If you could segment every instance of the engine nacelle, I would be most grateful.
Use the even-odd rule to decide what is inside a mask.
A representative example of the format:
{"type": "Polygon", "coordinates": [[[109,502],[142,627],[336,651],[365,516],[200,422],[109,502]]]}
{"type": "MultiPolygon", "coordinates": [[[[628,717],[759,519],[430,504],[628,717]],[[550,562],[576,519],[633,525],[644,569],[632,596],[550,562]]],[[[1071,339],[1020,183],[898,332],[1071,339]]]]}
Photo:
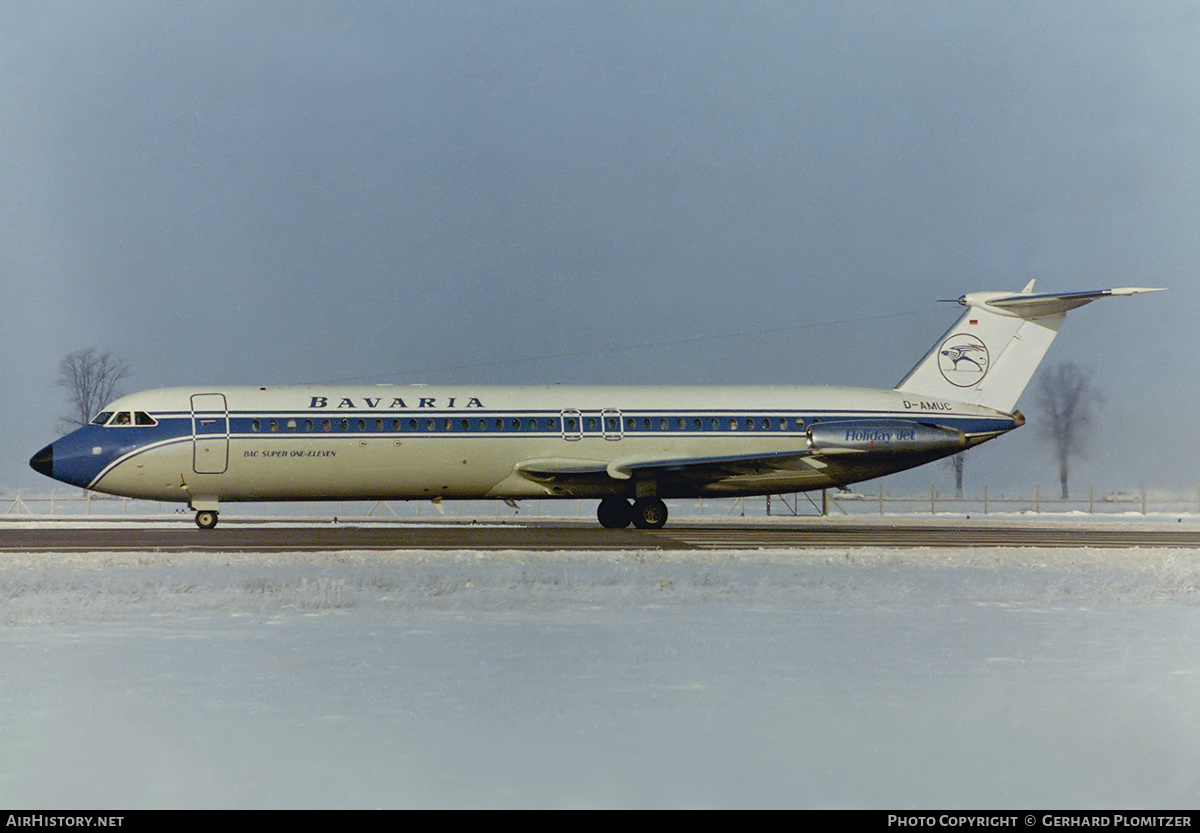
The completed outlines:
{"type": "Polygon", "coordinates": [[[809,449],[815,452],[835,453],[864,452],[896,454],[920,454],[939,451],[954,452],[967,448],[965,434],[960,430],[932,424],[892,420],[848,420],[843,421],[814,423],[807,429],[807,442],[809,449]]]}

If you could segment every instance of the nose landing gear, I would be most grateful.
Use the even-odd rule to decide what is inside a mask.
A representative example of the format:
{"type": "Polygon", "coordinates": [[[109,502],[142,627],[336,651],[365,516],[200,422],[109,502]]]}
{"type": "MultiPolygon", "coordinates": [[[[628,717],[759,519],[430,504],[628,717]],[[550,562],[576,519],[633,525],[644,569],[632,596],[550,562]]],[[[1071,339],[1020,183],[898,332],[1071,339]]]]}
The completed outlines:
{"type": "Polygon", "coordinates": [[[218,519],[218,512],[207,510],[197,511],[195,517],[195,521],[198,527],[205,530],[213,529],[217,525],[218,519]]]}

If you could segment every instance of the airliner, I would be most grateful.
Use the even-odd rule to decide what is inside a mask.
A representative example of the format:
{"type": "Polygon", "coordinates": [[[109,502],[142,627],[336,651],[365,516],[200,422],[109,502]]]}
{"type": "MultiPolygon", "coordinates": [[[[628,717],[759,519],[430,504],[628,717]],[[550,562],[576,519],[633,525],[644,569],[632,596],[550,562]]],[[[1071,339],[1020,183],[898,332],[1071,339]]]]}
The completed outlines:
{"type": "Polygon", "coordinates": [[[1063,322],[1066,312],[1095,300],[1161,290],[1132,287],[1065,293],[1034,293],[1032,280],[1021,292],[974,292],[956,299],[966,311],[893,390],[819,386],[392,386],[305,386],[169,388],[127,395],[109,404],[92,421],[41,449],[29,461],[35,471],[70,485],[119,496],[188,504],[202,530],[215,528],[222,503],[251,501],[519,499],[598,498],[598,521],[605,527],[661,528],[667,520],[666,498],[778,494],[839,487],[909,469],[965,450],[1023,425],[1026,418],[1014,407],[1063,322]]]}

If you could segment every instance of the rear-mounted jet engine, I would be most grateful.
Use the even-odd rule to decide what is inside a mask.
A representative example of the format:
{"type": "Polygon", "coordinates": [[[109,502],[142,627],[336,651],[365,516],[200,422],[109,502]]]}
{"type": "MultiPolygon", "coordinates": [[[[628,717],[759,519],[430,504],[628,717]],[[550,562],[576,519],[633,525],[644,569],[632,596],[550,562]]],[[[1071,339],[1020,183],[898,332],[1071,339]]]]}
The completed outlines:
{"type": "Polygon", "coordinates": [[[931,424],[892,420],[862,420],[858,421],[824,422],[812,425],[807,432],[807,443],[810,450],[826,454],[862,452],[908,454],[923,454],[933,452],[955,452],[967,447],[966,437],[961,430],[931,424]]]}

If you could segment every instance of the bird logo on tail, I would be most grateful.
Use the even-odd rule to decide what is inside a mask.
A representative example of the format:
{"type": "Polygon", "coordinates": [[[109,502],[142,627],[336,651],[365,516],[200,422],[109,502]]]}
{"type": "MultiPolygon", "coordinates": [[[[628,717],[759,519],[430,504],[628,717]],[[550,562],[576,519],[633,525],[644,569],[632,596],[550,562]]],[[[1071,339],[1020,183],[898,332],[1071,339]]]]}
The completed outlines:
{"type": "Polygon", "coordinates": [[[959,333],[948,337],[938,349],[938,367],[943,377],[950,383],[958,387],[970,387],[981,381],[990,368],[990,354],[984,342],[973,334],[959,333]]]}

